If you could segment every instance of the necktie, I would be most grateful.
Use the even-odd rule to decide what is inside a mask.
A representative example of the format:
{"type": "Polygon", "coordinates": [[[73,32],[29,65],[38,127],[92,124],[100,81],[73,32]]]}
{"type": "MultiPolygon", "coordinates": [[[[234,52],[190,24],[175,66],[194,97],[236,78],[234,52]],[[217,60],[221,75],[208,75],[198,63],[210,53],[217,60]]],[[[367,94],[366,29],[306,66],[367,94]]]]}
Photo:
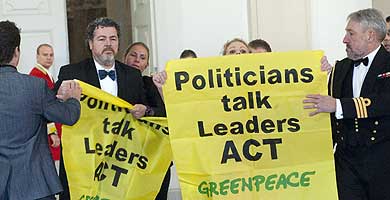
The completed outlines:
{"type": "Polygon", "coordinates": [[[356,67],[360,65],[362,62],[364,66],[367,66],[369,61],[368,57],[367,57],[353,61],[354,66],[356,67]]]}
{"type": "Polygon", "coordinates": [[[111,70],[107,72],[106,70],[101,70],[97,71],[99,72],[99,79],[101,80],[108,76],[114,81],[115,81],[116,75],[114,70],[111,70]]]}

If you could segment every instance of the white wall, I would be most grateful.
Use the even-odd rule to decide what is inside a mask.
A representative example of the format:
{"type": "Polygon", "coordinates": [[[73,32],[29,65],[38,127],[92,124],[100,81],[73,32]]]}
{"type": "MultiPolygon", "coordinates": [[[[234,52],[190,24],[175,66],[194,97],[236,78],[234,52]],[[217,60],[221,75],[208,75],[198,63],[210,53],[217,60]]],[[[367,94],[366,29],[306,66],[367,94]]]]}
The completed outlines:
{"type": "Polygon", "coordinates": [[[332,64],[337,60],[340,60],[346,56],[345,50],[345,46],[342,42],[345,33],[346,19],[350,13],[358,10],[372,7],[372,0],[342,0],[344,1],[336,0],[312,0],[311,3],[312,29],[312,49],[322,49],[328,57],[329,62],[332,64]]]}
{"type": "Polygon", "coordinates": [[[35,0],[31,1],[19,0],[5,0],[0,2],[0,20],[9,20],[15,22],[18,27],[21,28],[21,57],[18,67],[18,71],[22,73],[29,73],[36,63],[36,49],[39,44],[44,43],[48,43],[52,45],[54,49],[54,61],[53,65],[50,69],[55,79],[56,79],[61,65],[67,64],[69,60],[68,47],[68,43],[66,17],[66,0],[60,0],[55,1],[45,0],[35,0]]]}
{"type": "Polygon", "coordinates": [[[372,4],[373,8],[374,8],[378,9],[382,11],[384,15],[384,17],[390,16],[390,5],[389,0],[372,0],[372,4]]]}
{"type": "Polygon", "coordinates": [[[248,22],[247,1],[240,0],[166,0],[154,0],[157,55],[158,56],[157,63],[159,69],[165,68],[165,64],[168,60],[177,59],[182,51],[187,48],[192,49],[197,53],[199,57],[204,57],[221,55],[223,45],[226,41],[236,37],[248,40],[248,22]]]}

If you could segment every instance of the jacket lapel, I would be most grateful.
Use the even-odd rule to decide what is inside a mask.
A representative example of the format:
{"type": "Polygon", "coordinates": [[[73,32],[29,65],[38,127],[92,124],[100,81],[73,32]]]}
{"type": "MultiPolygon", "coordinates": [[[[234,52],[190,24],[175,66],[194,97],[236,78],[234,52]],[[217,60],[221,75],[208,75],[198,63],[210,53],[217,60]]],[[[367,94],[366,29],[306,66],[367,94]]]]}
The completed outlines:
{"type": "Polygon", "coordinates": [[[125,82],[126,84],[126,78],[128,77],[124,76],[127,74],[122,71],[121,64],[119,62],[115,61],[115,66],[117,81],[118,97],[123,98],[124,98],[126,89],[125,91],[124,87],[125,89],[126,87],[125,82]]]}
{"type": "MultiPolygon", "coordinates": [[[[339,65],[337,63],[336,65],[336,69],[334,70],[335,76],[333,79],[333,97],[338,98],[340,98],[342,95],[343,87],[347,87],[352,85],[352,80],[351,78],[347,78],[348,72],[352,70],[352,60],[348,59],[344,61],[346,62],[341,61],[339,65]]],[[[351,89],[352,91],[352,86],[351,89]]]]}
{"type": "Polygon", "coordinates": [[[87,64],[86,67],[87,68],[86,73],[87,82],[92,85],[96,87],[101,88],[99,80],[97,73],[96,67],[93,59],[89,59],[87,64]]]}
{"type": "Polygon", "coordinates": [[[386,66],[386,60],[390,58],[389,57],[385,55],[389,53],[385,50],[383,46],[381,46],[379,50],[375,56],[373,61],[365,78],[361,89],[361,93],[360,96],[367,96],[368,93],[373,90],[374,85],[378,75],[379,74],[383,72],[386,66]]]}

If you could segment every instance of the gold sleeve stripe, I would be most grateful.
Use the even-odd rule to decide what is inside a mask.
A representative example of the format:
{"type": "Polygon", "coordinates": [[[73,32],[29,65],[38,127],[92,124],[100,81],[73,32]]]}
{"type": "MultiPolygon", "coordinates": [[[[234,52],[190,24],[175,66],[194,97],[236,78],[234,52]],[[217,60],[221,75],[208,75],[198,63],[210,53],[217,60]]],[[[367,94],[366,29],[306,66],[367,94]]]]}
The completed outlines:
{"type": "Polygon", "coordinates": [[[367,111],[366,106],[365,106],[363,97],[359,97],[359,101],[362,107],[361,113],[362,111],[362,116],[363,118],[367,118],[367,111]]]}
{"type": "Polygon", "coordinates": [[[353,98],[354,104],[355,102],[355,106],[357,117],[357,118],[361,118],[359,106],[356,98],[353,98]]]}
{"type": "Polygon", "coordinates": [[[360,97],[358,98],[356,98],[359,106],[359,109],[361,118],[366,118],[366,116],[364,114],[364,109],[363,102],[362,102],[360,97]]]}

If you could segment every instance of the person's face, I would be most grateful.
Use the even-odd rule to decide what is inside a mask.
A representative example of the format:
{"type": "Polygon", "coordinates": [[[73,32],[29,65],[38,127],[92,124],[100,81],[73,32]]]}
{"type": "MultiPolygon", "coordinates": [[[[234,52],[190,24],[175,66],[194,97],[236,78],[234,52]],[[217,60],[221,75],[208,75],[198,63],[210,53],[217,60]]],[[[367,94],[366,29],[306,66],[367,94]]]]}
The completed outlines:
{"type": "Polygon", "coordinates": [[[37,58],[36,56],[37,62],[37,63],[41,65],[47,69],[48,69],[52,66],[54,59],[54,53],[52,48],[47,46],[41,46],[38,51],[37,58]]]}
{"type": "Polygon", "coordinates": [[[268,51],[266,49],[259,47],[257,48],[249,48],[251,53],[265,53],[268,51]]]}
{"type": "Polygon", "coordinates": [[[343,40],[343,43],[346,44],[346,50],[348,58],[353,59],[351,60],[356,60],[361,58],[367,54],[369,41],[369,30],[364,30],[364,29],[360,23],[350,20],[349,21],[345,29],[346,33],[343,40]]]}
{"type": "Polygon", "coordinates": [[[383,42],[383,44],[387,51],[390,52],[390,23],[386,23],[387,29],[386,27],[387,32],[386,30],[386,36],[383,42]]]}
{"type": "Polygon", "coordinates": [[[236,42],[233,42],[227,46],[226,51],[226,55],[241,54],[249,53],[249,49],[242,43],[238,41],[234,41],[236,42]]]}
{"type": "Polygon", "coordinates": [[[115,55],[117,54],[118,50],[119,40],[118,36],[117,31],[114,27],[106,27],[98,26],[94,32],[94,36],[92,40],[89,40],[89,46],[93,56],[99,64],[100,64],[108,68],[112,67],[115,61],[115,55]]]}
{"type": "Polygon", "coordinates": [[[140,70],[142,73],[148,66],[148,60],[149,56],[146,49],[141,45],[136,45],[132,47],[131,48],[125,58],[125,64],[140,70]]]}

